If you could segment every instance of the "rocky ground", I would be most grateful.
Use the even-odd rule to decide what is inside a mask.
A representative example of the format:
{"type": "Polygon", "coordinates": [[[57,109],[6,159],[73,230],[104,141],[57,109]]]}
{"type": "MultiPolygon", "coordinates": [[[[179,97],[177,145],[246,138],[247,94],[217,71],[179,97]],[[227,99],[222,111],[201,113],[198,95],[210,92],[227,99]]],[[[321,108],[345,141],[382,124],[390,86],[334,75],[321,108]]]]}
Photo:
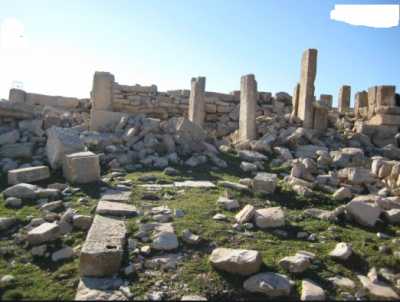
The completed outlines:
{"type": "Polygon", "coordinates": [[[105,134],[86,130],[79,126],[69,128],[51,127],[45,131],[40,120],[24,121],[0,129],[1,182],[0,213],[0,296],[2,300],[13,299],[152,299],[231,299],[240,300],[279,297],[285,299],[398,299],[400,287],[400,181],[400,149],[393,137],[373,137],[353,132],[354,117],[335,113],[325,134],[301,127],[300,123],[288,115],[271,114],[259,117],[257,123],[260,139],[236,146],[227,138],[219,140],[208,137],[204,130],[181,117],[163,121],[146,117],[122,118],[118,126],[105,134]],[[101,165],[101,179],[89,184],[71,184],[86,177],[95,177],[101,165]],[[110,253],[103,255],[95,249],[103,242],[110,253]],[[107,279],[85,278],[107,275],[107,279]],[[73,164],[74,159],[86,165],[73,164]]]}
{"type": "MultiPolygon", "coordinates": [[[[228,188],[222,181],[239,182],[240,177],[251,176],[251,172],[242,172],[238,155],[228,154],[223,156],[229,168],[217,169],[210,166],[198,167],[192,170],[178,167],[175,173],[146,170],[129,173],[114,171],[104,176],[102,183],[97,186],[68,187],[62,191],[62,205],[50,211],[41,209],[36,202],[28,202],[15,209],[5,204],[5,199],[1,199],[0,216],[17,218],[10,228],[2,226],[1,254],[0,267],[2,299],[74,299],[79,280],[79,251],[85,238],[87,226],[73,224],[73,229],[55,240],[32,248],[23,236],[35,225],[40,225],[42,219],[51,221],[66,213],[65,208],[74,210],[79,215],[92,215],[102,192],[111,187],[125,186],[131,193],[129,203],[137,207],[139,215],[128,219],[129,250],[125,255],[120,275],[122,293],[130,299],[180,299],[186,295],[197,295],[210,299],[264,299],[264,293],[251,293],[261,291],[273,296],[280,292],[284,297],[295,298],[306,295],[305,291],[310,285],[307,280],[317,284],[317,288],[311,286],[310,295],[323,295],[332,299],[377,297],[375,291],[384,291],[387,296],[387,288],[370,289],[371,284],[363,285],[360,275],[381,279],[395,290],[399,279],[398,273],[400,243],[398,239],[400,228],[380,220],[372,227],[363,226],[355,221],[340,219],[336,221],[323,220],[306,215],[306,209],[315,208],[330,211],[347,202],[334,200],[331,195],[315,190],[312,195],[305,197],[294,192],[281,176],[291,171],[281,166],[271,168],[271,160],[265,161],[265,171],[279,173],[276,190],[271,194],[262,194],[228,188]],[[156,221],[172,223],[177,239],[177,246],[167,251],[160,251],[152,248],[152,239],[143,233],[143,225],[156,221]],[[235,218],[239,211],[249,203],[256,209],[279,207],[284,213],[282,221],[275,222],[277,227],[259,228],[254,218],[238,225],[235,218]],[[250,259],[242,265],[223,264],[227,259],[216,265],[210,262],[210,256],[217,247],[258,251],[259,260],[250,259]],[[167,184],[185,180],[208,180],[215,184],[216,188],[157,188],[147,189],[141,184],[167,184]],[[249,277],[265,272],[284,275],[281,281],[270,289],[262,289],[259,284],[245,285],[249,277]],[[349,243],[353,252],[335,258],[330,255],[339,242],[349,243]],[[226,203],[216,203],[222,197],[237,201],[232,210],[226,210],[226,203]],[[310,252],[312,256],[288,258],[302,251],[310,252]],[[195,235],[188,236],[188,230],[195,235]]],[[[63,179],[55,177],[40,185],[45,187],[63,179]]],[[[240,257],[233,257],[231,261],[235,263],[240,257]]]]}

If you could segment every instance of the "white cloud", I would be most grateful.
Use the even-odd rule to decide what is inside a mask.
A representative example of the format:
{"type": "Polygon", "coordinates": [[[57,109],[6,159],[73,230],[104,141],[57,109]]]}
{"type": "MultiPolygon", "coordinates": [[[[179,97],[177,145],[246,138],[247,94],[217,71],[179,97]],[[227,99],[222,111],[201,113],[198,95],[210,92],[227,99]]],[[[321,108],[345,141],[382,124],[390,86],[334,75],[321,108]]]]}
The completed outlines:
{"type": "Polygon", "coordinates": [[[387,4],[383,5],[374,4],[370,5],[364,5],[335,5],[335,8],[331,11],[330,16],[332,20],[341,21],[352,25],[361,26],[365,26],[377,28],[387,28],[394,27],[399,25],[400,13],[400,5],[391,5],[387,4]]]}

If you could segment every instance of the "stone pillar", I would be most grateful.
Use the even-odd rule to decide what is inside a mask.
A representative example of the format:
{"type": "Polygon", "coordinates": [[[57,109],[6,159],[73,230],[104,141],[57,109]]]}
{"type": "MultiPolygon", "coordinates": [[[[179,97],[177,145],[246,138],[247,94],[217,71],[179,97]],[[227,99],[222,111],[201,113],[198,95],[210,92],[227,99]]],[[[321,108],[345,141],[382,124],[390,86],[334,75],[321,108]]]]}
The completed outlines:
{"type": "Polygon", "coordinates": [[[11,88],[9,92],[9,101],[12,102],[25,103],[26,96],[26,92],[20,89],[11,88]]]}
{"type": "Polygon", "coordinates": [[[301,84],[297,83],[294,89],[292,100],[292,115],[293,117],[297,117],[298,115],[299,96],[300,85],[301,84]]]}
{"type": "Polygon", "coordinates": [[[308,128],[313,128],[313,102],[315,101],[314,90],[315,92],[314,82],[316,77],[317,65],[317,49],[307,49],[303,54],[301,64],[301,74],[299,95],[298,116],[303,122],[303,127],[308,128]]]}
{"type": "Polygon", "coordinates": [[[241,143],[246,142],[250,140],[256,139],[256,120],[257,94],[257,83],[253,74],[249,74],[241,77],[241,86],[240,103],[239,126],[239,142],[241,143]]]}
{"type": "Polygon", "coordinates": [[[93,106],[93,109],[98,110],[112,110],[112,101],[113,97],[112,92],[112,87],[115,80],[114,75],[108,72],[97,72],[96,70],[93,81],[93,85],[91,94],[91,98],[93,106]]]}
{"type": "Polygon", "coordinates": [[[396,106],[395,86],[392,86],[385,85],[381,86],[377,86],[376,93],[376,106],[378,107],[387,106],[392,107],[396,106]]]}
{"type": "Polygon", "coordinates": [[[368,88],[368,118],[371,118],[374,114],[375,112],[376,102],[377,86],[373,86],[373,87],[368,88]]]}
{"type": "Polygon", "coordinates": [[[320,96],[320,100],[321,104],[329,108],[332,108],[333,98],[333,96],[332,95],[322,94],[320,96]]]}
{"type": "Polygon", "coordinates": [[[363,91],[356,93],[355,97],[354,112],[356,117],[363,117],[367,115],[368,105],[368,94],[366,91],[363,91]]]}
{"type": "Polygon", "coordinates": [[[192,78],[191,83],[191,89],[189,101],[189,110],[188,114],[189,120],[201,127],[203,127],[205,116],[205,81],[206,81],[205,77],[199,77],[195,78],[192,78]]]}
{"type": "Polygon", "coordinates": [[[343,85],[340,89],[339,93],[338,106],[338,110],[340,113],[344,113],[349,111],[350,107],[351,87],[347,85],[343,85]]]}
{"type": "Polygon", "coordinates": [[[315,102],[313,106],[314,111],[313,116],[313,129],[315,129],[319,131],[325,131],[328,127],[328,117],[329,107],[328,107],[323,104],[319,102],[315,102]]]}

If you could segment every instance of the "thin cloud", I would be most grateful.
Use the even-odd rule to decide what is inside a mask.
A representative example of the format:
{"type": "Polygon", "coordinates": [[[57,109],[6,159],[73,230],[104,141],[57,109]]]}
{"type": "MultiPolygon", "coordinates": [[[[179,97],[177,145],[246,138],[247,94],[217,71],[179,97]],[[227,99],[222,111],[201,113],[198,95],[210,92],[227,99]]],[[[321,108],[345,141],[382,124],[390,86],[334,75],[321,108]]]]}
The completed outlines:
{"type": "Polygon", "coordinates": [[[364,26],[376,28],[389,28],[394,27],[399,25],[400,15],[400,5],[391,5],[387,4],[383,5],[374,4],[370,5],[335,5],[335,7],[330,14],[330,18],[333,20],[347,23],[351,25],[360,26],[364,26]]]}

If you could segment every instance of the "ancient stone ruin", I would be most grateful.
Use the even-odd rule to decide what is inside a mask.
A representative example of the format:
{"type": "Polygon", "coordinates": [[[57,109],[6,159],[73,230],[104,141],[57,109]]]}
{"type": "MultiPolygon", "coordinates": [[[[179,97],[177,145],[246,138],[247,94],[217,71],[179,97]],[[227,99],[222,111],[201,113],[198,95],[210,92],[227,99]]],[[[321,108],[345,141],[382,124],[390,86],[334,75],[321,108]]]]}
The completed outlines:
{"type": "Polygon", "coordinates": [[[28,277],[20,272],[26,263],[35,267],[35,276],[57,272],[57,278],[69,281],[56,286],[66,286],[77,300],[130,300],[137,298],[156,300],[167,299],[182,300],[270,298],[313,299],[341,298],[346,299],[399,299],[400,178],[400,98],[394,85],[379,85],[355,93],[353,109],[350,84],[341,86],[337,97],[326,94],[315,95],[317,68],[317,49],[307,49],[302,55],[299,80],[292,93],[259,91],[255,74],[243,75],[230,93],[207,91],[206,78],[201,76],[190,79],[190,89],[159,91],[156,85],[147,86],[119,84],[111,72],[95,72],[89,99],[44,95],[11,88],[8,100],[0,101],[0,171],[3,178],[0,223],[1,246],[0,253],[8,261],[0,262],[0,293],[10,293],[28,277]],[[242,286],[224,281],[227,274],[236,276],[242,286]],[[304,271],[319,277],[312,280],[303,277],[304,271]],[[302,286],[298,293],[294,281],[302,286]],[[76,259],[77,267],[68,266],[76,259]]]}

